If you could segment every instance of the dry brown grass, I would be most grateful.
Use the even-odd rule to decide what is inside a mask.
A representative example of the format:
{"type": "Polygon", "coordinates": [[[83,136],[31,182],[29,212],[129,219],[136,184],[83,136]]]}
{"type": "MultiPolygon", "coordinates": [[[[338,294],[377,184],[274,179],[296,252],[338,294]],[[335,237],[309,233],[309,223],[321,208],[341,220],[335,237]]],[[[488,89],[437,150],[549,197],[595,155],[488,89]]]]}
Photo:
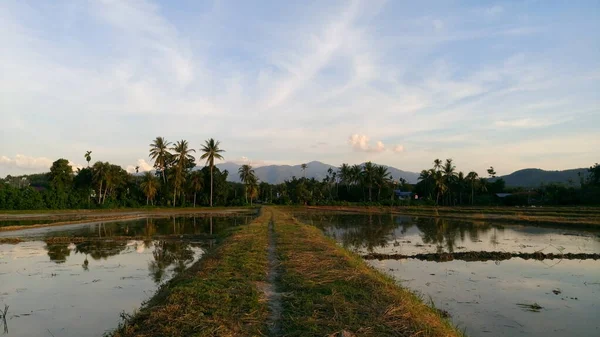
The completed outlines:
{"type": "Polygon", "coordinates": [[[282,272],[279,289],[287,294],[283,299],[282,331],[284,336],[322,336],[345,330],[353,333],[357,336],[460,336],[459,332],[435,310],[427,306],[411,292],[399,287],[395,281],[368,266],[361,258],[336,245],[332,240],[326,238],[318,229],[298,222],[293,217],[279,209],[273,209],[277,241],[277,251],[280,257],[282,272]]]}

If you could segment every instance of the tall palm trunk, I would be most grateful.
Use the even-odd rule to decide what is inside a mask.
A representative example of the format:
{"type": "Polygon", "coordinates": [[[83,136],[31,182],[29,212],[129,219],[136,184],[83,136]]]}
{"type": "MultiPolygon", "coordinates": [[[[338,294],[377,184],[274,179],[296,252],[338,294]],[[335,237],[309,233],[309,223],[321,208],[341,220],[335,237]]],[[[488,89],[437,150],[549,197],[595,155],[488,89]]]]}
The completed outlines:
{"type": "Polygon", "coordinates": [[[174,189],[173,203],[173,207],[175,207],[176,201],[176,194],[177,188],[174,189]]]}
{"type": "Polygon", "coordinates": [[[474,183],[472,183],[471,200],[471,204],[474,205],[474,183]]]}
{"type": "Polygon", "coordinates": [[[195,192],[194,194],[193,205],[194,209],[196,206],[196,197],[197,193],[195,192]]]}
{"type": "Polygon", "coordinates": [[[98,197],[98,204],[102,203],[101,202],[102,192],[103,181],[101,179],[100,185],[98,197]]]}
{"type": "Polygon", "coordinates": [[[149,198],[147,195],[147,205],[149,205],[149,198]]]}
{"type": "Polygon", "coordinates": [[[211,183],[210,194],[210,207],[214,206],[213,205],[213,163],[211,163],[210,168],[210,174],[211,178],[210,185],[211,183]]]}

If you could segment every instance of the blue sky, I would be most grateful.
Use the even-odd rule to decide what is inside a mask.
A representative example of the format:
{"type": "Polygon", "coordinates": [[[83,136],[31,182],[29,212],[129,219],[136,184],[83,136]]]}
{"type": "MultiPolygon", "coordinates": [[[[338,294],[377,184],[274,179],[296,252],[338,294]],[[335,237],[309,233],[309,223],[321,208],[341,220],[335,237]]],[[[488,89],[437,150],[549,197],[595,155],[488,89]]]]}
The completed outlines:
{"type": "Polygon", "coordinates": [[[334,165],[372,161],[416,172],[429,167],[435,158],[454,158],[459,170],[484,172],[492,164],[501,175],[526,167],[561,169],[589,166],[600,160],[600,1],[520,1],[498,2],[470,1],[191,1],[78,1],[6,1],[0,3],[0,176],[43,171],[57,158],[67,158],[76,166],[85,165],[84,152],[92,149],[92,159],[112,162],[128,167],[149,168],[148,145],[157,135],[172,141],[186,139],[197,150],[207,137],[221,140],[228,161],[249,162],[254,165],[293,164],[318,160],[334,165]]]}

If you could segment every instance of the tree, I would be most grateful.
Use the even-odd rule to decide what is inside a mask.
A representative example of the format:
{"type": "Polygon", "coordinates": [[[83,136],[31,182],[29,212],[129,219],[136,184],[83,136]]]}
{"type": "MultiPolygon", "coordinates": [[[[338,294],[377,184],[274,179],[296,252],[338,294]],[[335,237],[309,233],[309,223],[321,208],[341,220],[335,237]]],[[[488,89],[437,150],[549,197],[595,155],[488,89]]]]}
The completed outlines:
{"type": "Polygon", "coordinates": [[[301,170],[302,168],[304,178],[306,179],[306,173],[307,165],[308,164],[304,163],[302,164],[301,165],[301,170]]]}
{"type": "Polygon", "coordinates": [[[191,154],[191,153],[196,151],[194,149],[190,149],[187,140],[179,140],[171,149],[175,153],[173,157],[173,163],[175,171],[174,173],[175,179],[174,183],[174,187],[173,206],[175,206],[177,193],[178,191],[181,192],[182,187],[185,182],[186,174],[189,168],[193,167],[195,159],[191,154]]]}
{"type": "Polygon", "coordinates": [[[210,206],[213,207],[213,177],[214,159],[223,159],[223,156],[220,154],[226,151],[219,148],[220,142],[216,141],[212,138],[209,139],[204,142],[206,143],[202,146],[201,150],[203,153],[200,159],[206,159],[206,163],[210,168],[210,180],[211,178],[210,187],[210,206]]]}
{"type": "Polygon", "coordinates": [[[372,188],[375,181],[376,171],[375,173],[376,168],[376,165],[369,161],[370,162],[365,163],[363,167],[363,170],[361,175],[363,179],[363,181],[368,189],[369,197],[369,202],[373,201],[372,200],[372,188]]]}
{"type": "Polygon", "coordinates": [[[91,160],[91,155],[92,151],[86,151],[85,155],[84,156],[84,157],[86,160],[88,164],[88,168],[89,166],[89,164],[91,160]]]}
{"type": "Polygon", "coordinates": [[[351,174],[350,171],[351,169],[349,165],[345,163],[343,163],[338,170],[338,174],[341,184],[346,185],[346,187],[347,187],[351,179],[350,178],[351,174]]]}
{"type": "Polygon", "coordinates": [[[54,161],[50,169],[49,180],[52,188],[58,190],[64,190],[68,189],[72,186],[73,176],[73,171],[72,167],[66,159],[60,159],[54,161]]]}
{"type": "Polygon", "coordinates": [[[143,180],[140,186],[145,195],[147,199],[147,201],[146,205],[148,205],[150,201],[151,201],[154,206],[154,198],[157,192],[158,188],[158,182],[157,182],[155,177],[154,176],[151,172],[146,172],[144,175],[143,180]]]}
{"type": "Polygon", "coordinates": [[[191,175],[190,176],[190,186],[192,191],[194,195],[193,203],[193,207],[197,206],[196,205],[196,198],[197,192],[199,192],[203,187],[204,182],[204,178],[202,172],[203,171],[193,171],[191,175]]]}
{"type": "Polygon", "coordinates": [[[238,172],[240,179],[244,185],[245,196],[246,204],[248,201],[248,191],[250,183],[258,181],[257,180],[257,179],[254,171],[251,165],[245,164],[238,169],[238,172]]]}
{"type": "Polygon", "coordinates": [[[382,187],[383,187],[389,184],[390,180],[390,174],[387,167],[383,166],[375,166],[375,175],[374,179],[376,184],[378,188],[378,200],[380,200],[382,187]]]}
{"type": "Polygon", "coordinates": [[[247,190],[250,197],[250,204],[252,207],[252,203],[253,199],[257,197],[258,193],[258,180],[256,176],[255,175],[251,175],[248,180],[247,183],[247,190]]]}
{"type": "Polygon", "coordinates": [[[478,180],[478,175],[476,172],[472,171],[467,174],[466,179],[470,184],[471,186],[471,203],[473,206],[474,202],[474,193],[475,185],[478,180]]]}
{"type": "Polygon", "coordinates": [[[490,166],[489,170],[488,168],[487,171],[487,172],[490,177],[491,178],[495,178],[496,176],[496,172],[493,167],[494,166],[490,166]]]}
{"type": "MultiPolygon", "coordinates": [[[[442,168],[444,180],[445,187],[444,191],[449,191],[447,201],[449,205],[451,203],[452,193],[451,187],[455,184],[456,174],[455,170],[456,168],[453,164],[453,160],[450,158],[445,160],[445,162],[442,168]]],[[[444,194],[443,192],[442,195],[444,194]]]]}
{"type": "Polygon", "coordinates": [[[166,183],[166,176],[165,172],[168,166],[171,161],[171,155],[168,150],[168,146],[172,144],[162,137],[157,137],[150,145],[150,149],[149,153],[150,157],[154,160],[154,167],[162,173],[164,183],[166,183]]]}

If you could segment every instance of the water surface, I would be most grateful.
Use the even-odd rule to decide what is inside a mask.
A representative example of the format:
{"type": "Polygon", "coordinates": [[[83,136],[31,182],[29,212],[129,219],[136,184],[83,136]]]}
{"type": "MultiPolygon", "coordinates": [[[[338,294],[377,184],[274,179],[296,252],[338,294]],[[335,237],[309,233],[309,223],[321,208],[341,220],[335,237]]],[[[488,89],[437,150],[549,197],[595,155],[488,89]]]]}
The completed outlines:
{"type": "MultiPolygon", "coordinates": [[[[482,261],[468,262],[455,260],[446,262],[423,261],[410,258],[400,259],[368,260],[369,264],[395,278],[404,286],[420,294],[427,302],[432,301],[436,307],[449,313],[454,324],[465,330],[469,336],[526,336],[537,337],[560,336],[600,336],[600,260],[525,260],[518,258],[502,261],[482,261]]],[[[567,253],[600,253],[600,231],[563,228],[534,227],[496,223],[474,222],[403,216],[350,214],[299,213],[298,218],[319,227],[343,246],[360,254],[372,253],[414,255],[421,253],[444,253],[476,251],[567,253]]]]}
{"type": "MultiPolygon", "coordinates": [[[[245,225],[251,220],[251,216],[219,217],[199,217],[188,216],[160,219],[147,219],[85,224],[34,229],[19,231],[18,236],[32,240],[16,244],[0,244],[0,310],[9,305],[7,321],[8,336],[100,336],[116,327],[120,320],[120,313],[131,313],[154,294],[159,286],[201,258],[205,251],[218,244],[213,238],[215,234],[222,233],[233,226],[245,225]],[[69,237],[79,238],[76,242],[70,242],[69,237]]],[[[0,331],[4,328],[0,322],[0,331]]]]}

